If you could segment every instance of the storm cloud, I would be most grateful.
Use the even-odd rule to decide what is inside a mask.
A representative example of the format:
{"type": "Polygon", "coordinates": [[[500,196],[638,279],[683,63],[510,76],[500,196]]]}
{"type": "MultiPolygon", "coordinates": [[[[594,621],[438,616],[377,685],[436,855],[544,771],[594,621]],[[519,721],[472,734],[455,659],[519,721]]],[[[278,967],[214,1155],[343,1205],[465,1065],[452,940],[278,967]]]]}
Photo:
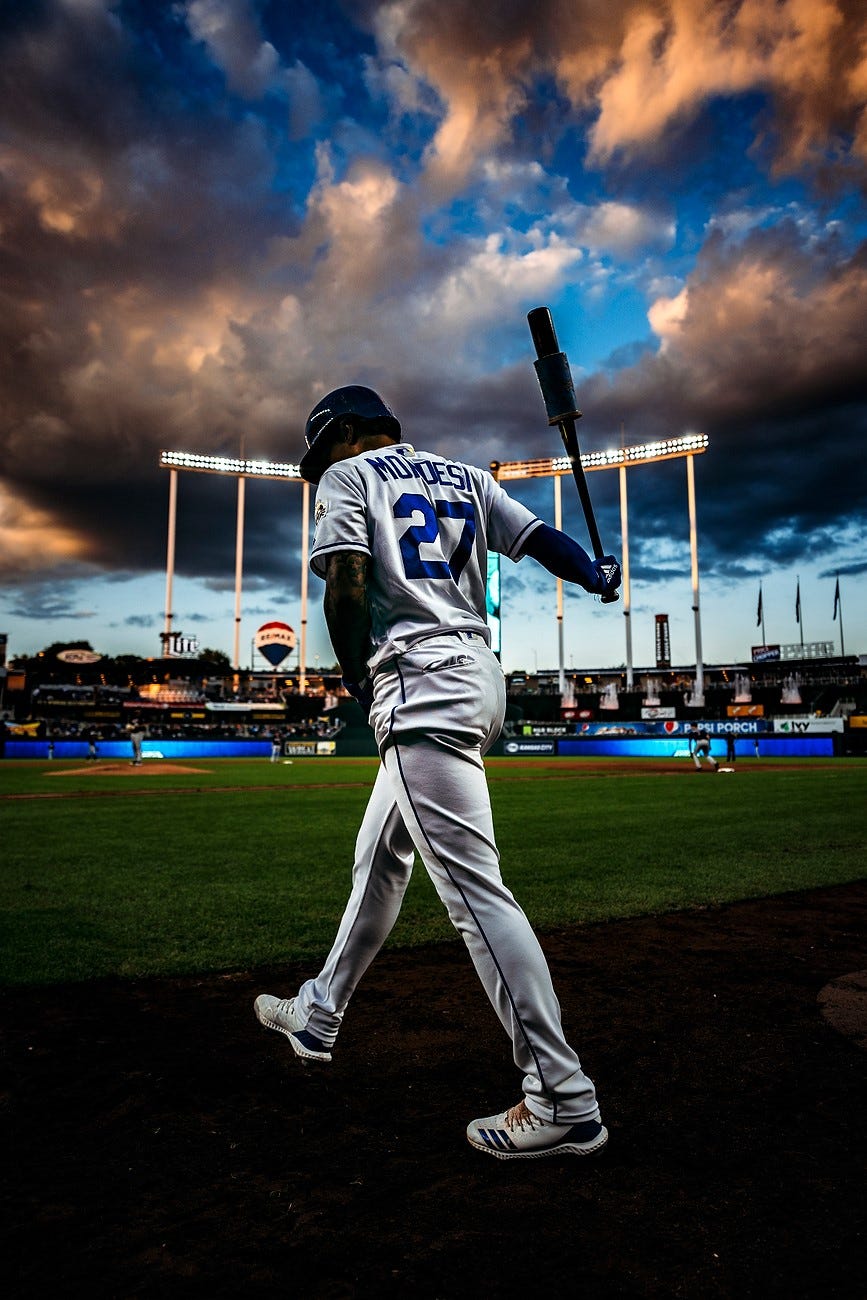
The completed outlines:
{"type": "MultiPolygon", "coordinates": [[[[164,562],[165,476],[157,460],[161,447],[298,460],[305,414],[323,392],[343,382],[367,382],[388,396],[411,439],[477,462],[553,454],[530,361],[524,313],[540,302],[552,303],[574,366],[586,449],[698,429],[709,434],[713,451],[699,463],[706,572],[757,574],[768,564],[824,558],[829,572],[863,549],[865,514],[865,165],[867,161],[867,15],[840,0],[640,0],[477,4],[469,0],[323,3],[315,12],[246,0],[195,0],[166,6],[107,0],[44,0],[4,5],[0,30],[0,563],[6,589],[44,594],[57,579],[157,571],[164,562]],[[843,537],[849,556],[832,558],[843,537]]],[[[185,483],[178,565],[206,581],[230,572],[232,535],[210,521],[232,507],[227,483],[185,483]]],[[[281,492],[257,485],[244,559],[252,584],[285,583],[286,554],[298,554],[299,525],[281,492]]],[[[683,488],[668,475],[650,476],[633,491],[639,572],[660,563],[683,488]]],[[[611,492],[600,493],[600,510],[611,532],[618,526],[611,492]]]]}

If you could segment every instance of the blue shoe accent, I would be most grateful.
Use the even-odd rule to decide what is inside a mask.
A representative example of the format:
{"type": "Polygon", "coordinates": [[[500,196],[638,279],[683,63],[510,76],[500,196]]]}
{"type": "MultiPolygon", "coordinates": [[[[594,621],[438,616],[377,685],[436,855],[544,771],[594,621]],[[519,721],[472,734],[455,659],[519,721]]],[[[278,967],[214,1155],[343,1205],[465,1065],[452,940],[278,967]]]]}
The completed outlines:
{"type": "Polygon", "coordinates": [[[599,1120],[582,1121],[574,1125],[562,1141],[576,1141],[582,1143],[592,1142],[601,1134],[603,1126],[599,1120]]]}
{"type": "Polygon", "coordinates": [[[305,1048],[310,1051],[325,1054],[330,1054],[330,1049],[323,1042],[307,1030],[299,1030],[290,1035],[305,1048]]]}
{"type": "Polygon", "coordinates": [[[515,1150],[515,1145],[504,1130],[497,1130],[481,1129],[480,1133],[485,1142],[491,1147],[501,1150],[515,1150]]]}
{"type": "Polygon", "coordinates": [[[296,1055],[306,1061],[330,1062],[332,1058],[331,1048],[316,1036],[303,1028],[296,1013],[294,998],[281,999],[269,994],[261,994],[254,1001],[254,1013],[261,1024],[286,1036],[296,1055]]]}

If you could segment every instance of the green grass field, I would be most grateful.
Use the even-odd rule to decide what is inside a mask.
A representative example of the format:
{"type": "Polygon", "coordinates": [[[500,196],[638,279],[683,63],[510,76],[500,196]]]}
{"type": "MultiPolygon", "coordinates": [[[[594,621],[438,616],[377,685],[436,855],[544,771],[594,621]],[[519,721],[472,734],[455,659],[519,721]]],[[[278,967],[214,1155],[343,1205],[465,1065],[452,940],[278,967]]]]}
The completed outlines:
{"type": "MultiPolygon", "coordinates": [[[[290,766],[259,760],[190,760],[194,773],[174,774],[157,765],[129,774],[73,773],[81,763],[0,763],[0,983],[14,984],[248,969],[281,961],[318,960],[327,950],[347,895],[355,833],[377,768],[374,760],[296,759],[290,766]]],[[[579,758],[568,764],[493,759],[488,769],[504,877],[539,929],[714,903],[857,880],[867,867],[867,764],[861,760],[739,761],[735,775],[695,774],[683,759],[660,761],[652,772],[645,761],[627,759],[596,775],[579,758]]],[[[391,943],[403,946],[455,937],[425,872],[418,865],[391,943]]]]}

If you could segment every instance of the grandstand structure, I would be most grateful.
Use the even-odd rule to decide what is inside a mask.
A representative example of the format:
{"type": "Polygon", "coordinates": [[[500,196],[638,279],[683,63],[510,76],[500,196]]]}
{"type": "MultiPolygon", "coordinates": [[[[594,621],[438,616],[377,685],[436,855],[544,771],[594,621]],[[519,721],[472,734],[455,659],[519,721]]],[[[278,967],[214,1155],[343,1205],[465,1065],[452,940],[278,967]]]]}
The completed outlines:
{"type": "Polygon", "coordinates": [[[867,656],[851,656],[705,666],[704,703],[699,707],[691,703],[694,666],[686,665],[663,669],[656,666],[634,669],[631,688],[625,667],[582,670],[567,674],[565,699],[559,690],[559,669],[506,674],[508,698],[522,701],[528,715],[555,717],[584,712],[595,717],[605,714],[625,720],[640,719],[642,709],[673,709],[677,718],[726,718],[734,708],[744,716],[768,716],[777,711],[801,711],[823,716],[847,717],[850,713],[867,711],[867,656]],[[617,700],[609,709],[604,702],[617,700]]]}

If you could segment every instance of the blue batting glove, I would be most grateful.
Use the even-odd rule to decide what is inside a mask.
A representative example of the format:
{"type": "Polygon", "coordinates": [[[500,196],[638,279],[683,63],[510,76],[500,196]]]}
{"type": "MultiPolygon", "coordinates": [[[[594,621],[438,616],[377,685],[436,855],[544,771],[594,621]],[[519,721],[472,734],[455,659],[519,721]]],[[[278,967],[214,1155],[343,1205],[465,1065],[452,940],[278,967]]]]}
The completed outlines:
{"type": "Polygon", "coordinates": [[[366,677],[359,682],[353,682],[342,677],[342,684],[349,694],[353,696],[359,704],[366,718],[369,716],[373,701],[373,683],[371,677],[366,677]]]}
{"type": "Polygon", "coordinates": [[[596,584],[592,589],[593,594],[604,596],[614,591],[621,585],[622,577],[620,566],[614,555],[607,555],[593,561],[593,567],[597,579],[596,584]]]}

